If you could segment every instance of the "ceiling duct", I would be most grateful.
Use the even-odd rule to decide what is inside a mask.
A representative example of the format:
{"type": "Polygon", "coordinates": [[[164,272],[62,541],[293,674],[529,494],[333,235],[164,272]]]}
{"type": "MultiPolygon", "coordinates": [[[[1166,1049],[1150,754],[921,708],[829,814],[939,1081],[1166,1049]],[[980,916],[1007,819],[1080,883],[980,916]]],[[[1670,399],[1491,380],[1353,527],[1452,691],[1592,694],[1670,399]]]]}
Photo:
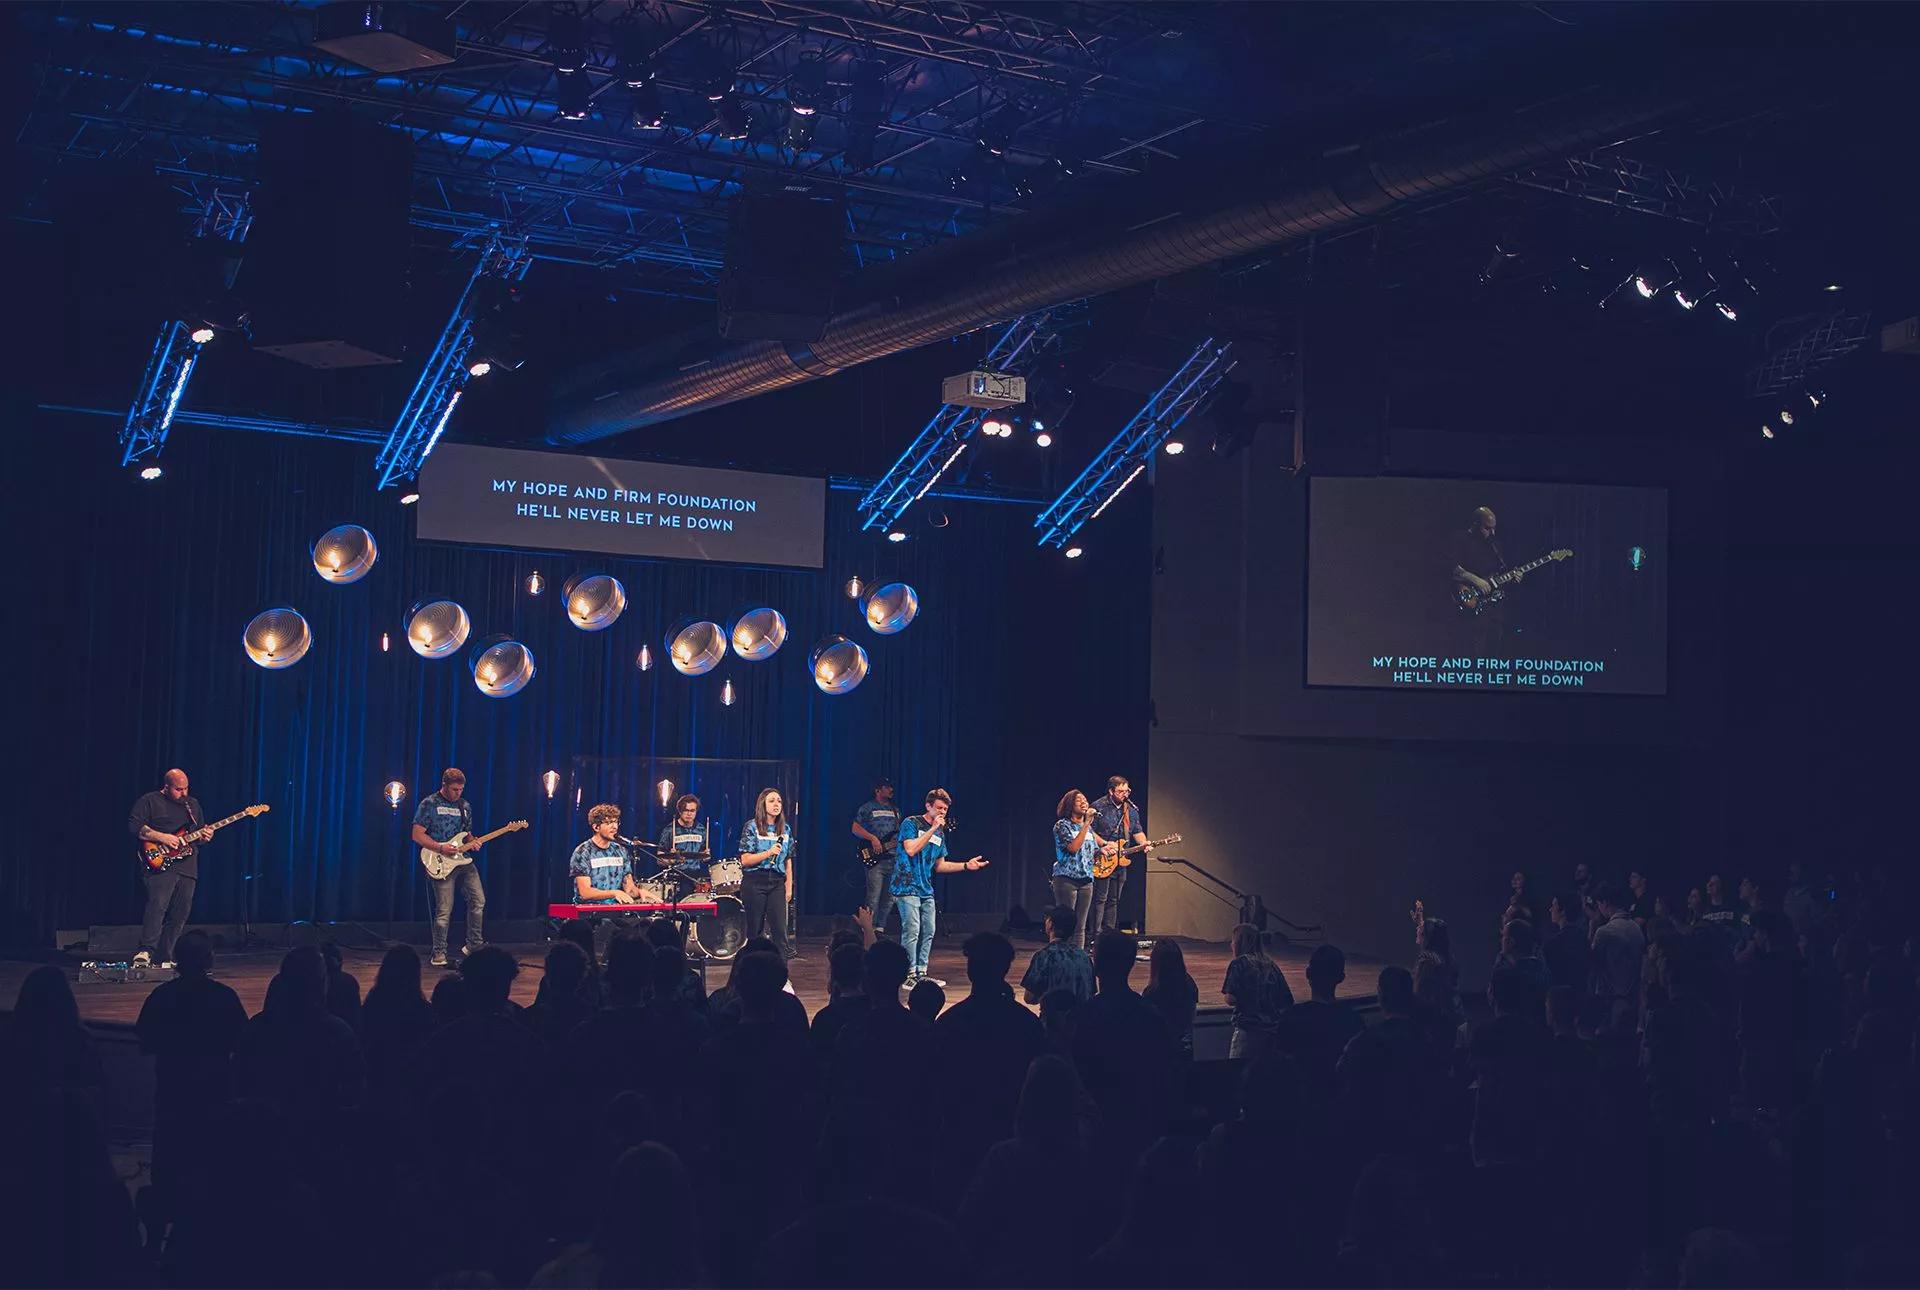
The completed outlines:
{"type": "Polygon", "coordinates": [[[990,323],[1355,225],[1401,206],[1642,134],[1694,105],[1697,90],[1606,88],[1566,95],[1532,107],[1436,124],[1387,137],[1370,147],[1335,150],[1309,168],[1239,163],[1231,169],[1266,186],[1232,195],[1156,180],[1141,219],[1112,220],[1106,233],[1089,232],[1084,218],[1066,224],[1056,236],[1024,234],[1037,216],[909,258],[896,285],[831,318],[820,338],[810,343],[763,341],[726,348],[710,357],[637,353],[578,370],[560,385],[547,432],[550,444],[583,444],[837,373],[869,361],[971,332],[990,323]],[[914,260],[931,267],[913,278],[914,260]],[[1184,201],[1189,209],[1169,209],[1168,201],[1184,201]]]}

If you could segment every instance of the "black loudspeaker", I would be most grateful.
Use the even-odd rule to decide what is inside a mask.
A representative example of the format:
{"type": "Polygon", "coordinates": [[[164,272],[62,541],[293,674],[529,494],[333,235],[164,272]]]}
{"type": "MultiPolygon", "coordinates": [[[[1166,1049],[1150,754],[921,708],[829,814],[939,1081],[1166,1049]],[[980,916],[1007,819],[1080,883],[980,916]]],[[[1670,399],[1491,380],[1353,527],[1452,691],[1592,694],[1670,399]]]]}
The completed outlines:
{"type": "Polygon", "coordinates": [[[404,306],[410,244],[412,143],[403,133],[332,111],[286,116],[268,121],[262,130],[259,151],[260,184],[253,198],[254,223],[237,289],[252,318],[255,348],[316,368],[360,367],[399,362],[404,348],[404,306]]]}
{"type": "Polygon", "coordinates": [[[821,336],[832,313],[842,256],[842,206],[837,200],[803,193],[748,194],[734,199],[731,207],[726,262],[718,287],[718,322],[720,334],[728,339],[812,342],[821,336]]]}

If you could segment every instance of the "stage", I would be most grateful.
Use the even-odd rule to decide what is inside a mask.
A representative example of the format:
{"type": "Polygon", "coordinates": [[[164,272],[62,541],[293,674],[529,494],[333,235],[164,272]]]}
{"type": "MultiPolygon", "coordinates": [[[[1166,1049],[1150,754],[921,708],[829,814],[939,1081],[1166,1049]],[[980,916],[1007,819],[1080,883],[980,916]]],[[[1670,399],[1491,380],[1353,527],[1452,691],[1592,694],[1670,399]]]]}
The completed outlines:
{"type": "MultiPolygon", "coordinates": [[[[97,1024],[132,1024],[160,974],[151,982],[102,982],[81,974],[74,987],[82,1019],[97,1024]]],[[[223,954],[216,963],[215,976],[235,989],[250,1015],[258,1012],[284,950],[223,954]]],[[[1230,956],[1226,944],[1182,940],[1181,944],[1198,989],[1201,1010],[1225,1008],[1220,991],[1230,956]]],[[[789,964],[793,988],[812,1013],[828,1001],[825,941],[807,939],[800,942],[801,957],[789,964]]],[[[937,937],[930,974],[945,981],[949,1007],[969,994],[961,948],[964,936],[937,937]]],[[[523,968],[512,991],[514,1000],[523,1005],[532,1003],[541,977],[545,946],[537,944],[508,945],[523,968]]],[[[1349,957],[1347,978],[1338,995],[1359,1002],[1372,1000],[1381,963],[1349,957]]],[[[1312,947],[1280,948],[1274,954],[1298,1000],[1308,996],[1304,970],[1312,947]]],[[[37,963],[0,959],[0,1010],[10,1010],[23,980],[37,963]]],[[[373,983],[382,953],[376,949],[343,949],[345,968],[359,979],[363,994],[373,983]]],[[[1040,942],[1035,938],[1016,940],[1015,984],[1040,942]]],[[[709,990],[724,985],[727,963],[710,964],[709,990]]],[[[1146,962],[1137,965],[1132,984],[1143,989],[1149,976],[1146,962]]],[[[424,983],[429,992],[442,970],[423,968],[424,983]]],[[[78,969],[77,957],[59,960],[70,973],[78,969]]]]}

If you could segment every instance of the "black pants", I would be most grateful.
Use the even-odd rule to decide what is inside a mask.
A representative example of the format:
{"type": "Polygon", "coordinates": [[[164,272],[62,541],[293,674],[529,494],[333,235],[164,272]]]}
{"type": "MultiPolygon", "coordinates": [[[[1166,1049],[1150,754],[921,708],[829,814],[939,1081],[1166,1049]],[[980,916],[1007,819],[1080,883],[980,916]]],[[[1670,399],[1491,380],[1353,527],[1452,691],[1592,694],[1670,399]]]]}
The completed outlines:
{"type": "Polygon", "coordinates": [[[768,925],[766,931],[783,957],[790,957],[792,953],[787,936],[787,905],[784,873],[756,868],[743,876],[741,895],[745,918],[745,937],[750,938],[761,934],[763,922],[768,925]]]}
{"type": "Polygon", "coordinates": [[[1127,881],[1128,868],[1118,866],[1108,878],[1093,880],[1089,927],[1087,937],[1088,952],[1103,931],[1117,929],[1120,922],[1120,899],[1127,881]]]}
{"type": "Polygon", "coordinates": [[[146,898],[139,948],[147,951],[161,962],[172,960],[176,940],[184,929],[189,916],[197,883],[195,875],[173,870],[145,874],[146,898]]]}

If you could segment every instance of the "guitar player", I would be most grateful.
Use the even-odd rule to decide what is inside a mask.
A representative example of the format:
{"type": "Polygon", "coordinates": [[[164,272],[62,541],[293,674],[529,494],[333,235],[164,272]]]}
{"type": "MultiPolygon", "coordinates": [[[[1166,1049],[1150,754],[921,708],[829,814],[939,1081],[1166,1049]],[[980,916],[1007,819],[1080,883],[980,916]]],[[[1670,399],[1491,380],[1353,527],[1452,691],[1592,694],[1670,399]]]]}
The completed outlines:
{"type": "MultiPolygon", "coordinates": [[[[1497,533],[1497,516],[1491,508],[1482,506],[1474,510],[1470,524],[1455,533],[1451,544],[1452,578],[1456,584],[1470,585],[1483,595],[1492,594],[1491,577],[1509,570],[1497,533]]],[[[1504,603],[1496,600],[1471,620],[1472,646],[1478,655],[1487,655],[1503,644],[1505,635],[1504,603]]],[[[1510,585],[1518,585],[1524,576],[1516,573],[1510,585]]]]}
{"type": "MultiPolygon", "coordinates": [[[[1150,855],[1143,812],[1139,805],[1131,800],[1131,787],[1125,776],[1113,775],[1107,781],[1108,793],[1091,804],[1093,832],[1102,842],[1124,847],[1140,843],[1150,855]]],[[[1119,929],[1120,900],[1126,884],[1128,867],[1116,867],[1108,878],[1095,878],[1089,913],[1090,924],[1087,930],[1087,944],[1092,945],[1102,931],[1119,929]]]]}
{"type": "MultiPolygon", "coordinates": [[[[145,872],[145,905],[139,946],[132,962],[135,967],[151,967],[156,955],[162,967],[173,968],[173,949],[188,920],[197,884],[197,854],[189,854],[162,872],[145,872]]],[[[131,809],[127,827],[140,842],[154,842],[170,847],[204,839],[204,816],[197,800],[189,794],[189,780],[185,771],[176,768],[166,771],[160,788],[138,797],[131,809]]]]}
{"type": "Polygon", "coordinates": [[[899,811],[894,804],[894,786],[889,778],[881,777],[874,785],[872,799],[856,809],[850,831],[863,848],[874,850],[881,857],[867,866],[865,874],[865,905],[871,912],[872,925],[876,935],[884,935],[889,913],[893,906],[892,877],[898,853],[895,844],[900,827],[899,811]]]}
{"type": "MultiPolygon", "coordinates": [[[[447,948],[456,884],[465,899],[465,953],[469,955],[484,945],[483,926],[486,895],[475,864],[460,864],[447,878],[430,878],[434,905],[430,964],[437,967],[449,967],[447,948]]],[[[454,766],[444,770],[439,791],[420,800],[410,834],[415,845],[445,855],[454,855],[459,851],[450,842],[459,833],[474,833],[471,803],[464,799],[465,774],[454,766]]],[[[465,849],[470,853],[479,849],[471,844],[465,849]]]]}

